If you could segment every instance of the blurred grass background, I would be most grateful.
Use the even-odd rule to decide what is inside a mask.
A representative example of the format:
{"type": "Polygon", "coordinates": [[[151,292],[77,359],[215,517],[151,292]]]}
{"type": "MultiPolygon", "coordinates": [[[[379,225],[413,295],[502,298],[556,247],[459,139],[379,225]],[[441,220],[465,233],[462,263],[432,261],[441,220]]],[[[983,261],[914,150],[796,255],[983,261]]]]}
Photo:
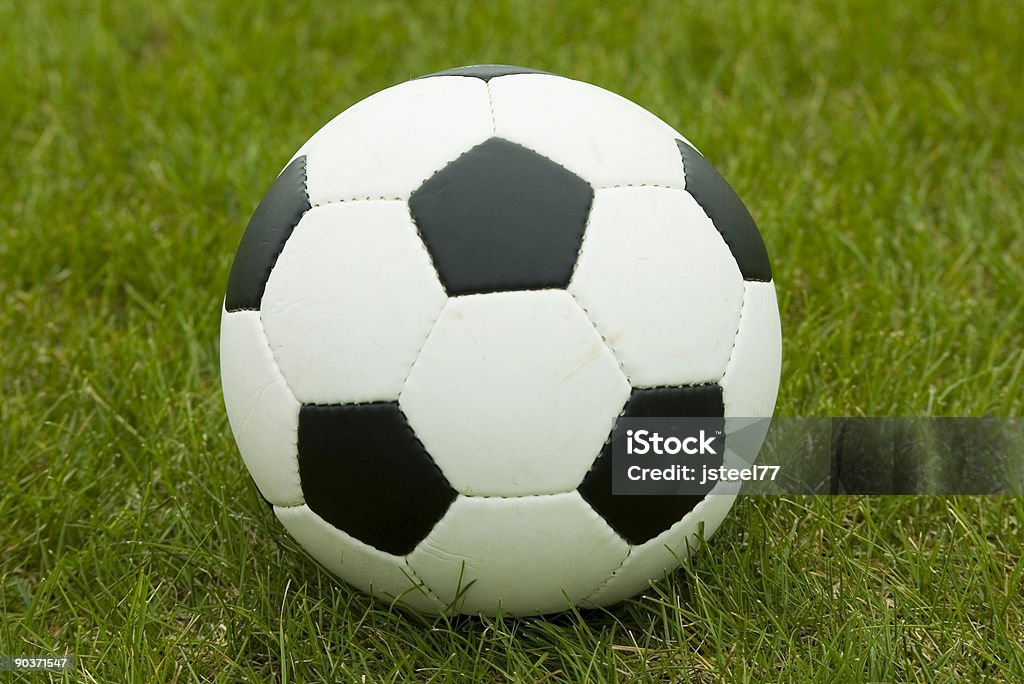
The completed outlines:
{"type": "Polygon", "coordinates": [[[1021,591],[1024,503],[1018,498],[864,498],[744,500],[714,540],[671,581],[612,611],[547,619],[424,621],[349,592],[302,554],[262,506],[237,455],[222,408],[216,359],[219,307],[233,251],[252,209],[281,166],[308,136],[346,106],[393,83],[458,64],[498,62],[532,66],[594,83],[636,100],[688,136],[732,183],[757,219],[773,259],[785,333],[783,382],[777,412],[783,415],[1019,415],[1024,404],[1024,95],[1024,5],[1012,2],[643,3],[596,6],[588,2],[256,3],[0,2],[0,487],[0,654],[76,653],[79,665],[66,681],[401,681],[406,680],[695,681],[960,681],[1024,679],[1024,602],[1021,591]]]}

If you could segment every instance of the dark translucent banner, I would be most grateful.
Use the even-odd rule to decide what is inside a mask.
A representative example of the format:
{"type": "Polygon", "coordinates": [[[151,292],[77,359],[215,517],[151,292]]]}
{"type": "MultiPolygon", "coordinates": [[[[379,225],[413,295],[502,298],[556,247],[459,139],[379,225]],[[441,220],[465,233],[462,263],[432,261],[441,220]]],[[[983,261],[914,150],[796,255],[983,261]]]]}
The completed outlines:
{"type": "Polygon", "coordinates": [[[860,494],[926,495],[1024,495],[1024,418],[619,418],[612,435],[613,495],[683,495],[706,494],[791,495],[860,494]]]}

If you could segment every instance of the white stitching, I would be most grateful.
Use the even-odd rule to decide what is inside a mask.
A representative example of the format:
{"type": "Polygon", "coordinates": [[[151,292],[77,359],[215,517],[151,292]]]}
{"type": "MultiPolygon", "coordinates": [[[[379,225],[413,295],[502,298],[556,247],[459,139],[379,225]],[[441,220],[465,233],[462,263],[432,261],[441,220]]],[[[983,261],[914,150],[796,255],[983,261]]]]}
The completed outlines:
{"type": "Polygon", "coordinates": [[[402,597],[411,592],[419,590],[423,592],[427,597],[437,603],[441,613],[445,613],[449,606],[434,593],[422,578],[420,578],[411,565],[408,560],[408,556],[403,556],[402,560],[405,567],[408,571],[407,577],[414,585],[408,590],[393,599],[397,602],[404,602],[402,597]]]}
{"type": "Polygon", "coordinates": [[[400,197],[372,196],[356,196],[323,201],[311,205],[311,209],[323,206],[346,203],[373,201],[399,201],[403,202],[407,199],[400,197]]]}
{"type": "Polygon", "coordinates": [[[599,186],[595,186],[595,190],[601,190],[627,188],[648,188],[665,189],[685,191],[685,188],[680,186],[651,183],[625,183],[623,184],[615,184],[599,186]]]}
{"type": "MultiPolygon", "coordinates": [[[[426,330],[422,341],[412,357],[408,367],[405,371],[401,387],[396,398],[400,408],[401,399],[407,385],[409,377],[416,363],[432,332],[449,304],[450,299],[439,272],[433,260],[431,252],[426,245],[419,225],[412,213],[411,207],[407,202],[406,209],[407,213],[416,233],[420,246],[423,251],[432,270],[436,281],[439,285],[445,300],[437,311],[430,325],[426,330]]],[[[429,453],[421,442],[425,452],[429,453]]]]}
{"type": "Polygon", "coordinates": [[[629,545],[626,553],[622,560],[603,582],[584,598],[580,599],[579,603],[592,603],[592,598],[609,584],[615,577],[623,567],[630,556],[634,547],[633,545],[629,545]]]}
{"type": "Polygon", "coordinates": [[[485,84],[487,93],[492,124],[491,131],[492,136],[496,136],[496,120],[493,97],[489,82],[488,80],[485,84]]]}
{"type": "MultiPolygon", "coordinates": [[[[721,376],[717,382],[721,384],[728,372],[732,361],[738,339],[741,331],[744,312],[747,301],[748,286],[747,281],[743,280],[743,293],[740,306],[736,330],[728,358],[721,376]]],[[[723,385],[723,402],[724,400],[724,387],[723,385]]]]}
{"type": "Polygon", "coordinates": [[[565,290],[583,312],[593,328],[597,333],[606,347],[611,353],[628,384],[632,387],[633,382],[614,346],[609,341],[597,324],[587,308],[573,292],[573,283],[588,237],[591,219],[594,213],[594,205],[596,195],[591,198],[591,203],[580,242],[567,285],[565,290]]]}
{"type": "Polygon", "coordinates": [[[300,500],[302,503],[296,505],[305,505],[304,495],[299,468],[298,449],[298,414],[303,405],[297,398],[294,392],[280,368],[278,360],[270,343],[262,318],[262,314],[260,310],[255,310],[262,341],[271,359],[273,369],[290,396],[293,402],[298,405],[299,409],[296,413],[296,426],[293,443],[295,459],[294,458],[295,465],[294,476],[299,485],[300,500]]]}

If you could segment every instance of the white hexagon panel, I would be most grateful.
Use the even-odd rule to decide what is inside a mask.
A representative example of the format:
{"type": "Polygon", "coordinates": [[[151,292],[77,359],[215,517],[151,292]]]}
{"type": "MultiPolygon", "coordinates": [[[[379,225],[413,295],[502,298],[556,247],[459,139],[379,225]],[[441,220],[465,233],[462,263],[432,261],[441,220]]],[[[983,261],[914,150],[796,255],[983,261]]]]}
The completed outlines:
{"type": "Polygon", "coordinates": [[[743,298],[743,277],[726,243],[692,195],[677,189],[624,187],[597,191],[576,271],[568,288],[601,332],[621,362],[633,387],[670,386],[716,382],[723,376],[735,340],[743,298]]]}
{"type": "Polygon", "coordinates": [[[266,285],[261,311],[267,338],[278,365],[297,398],[304,403],[337,403],[396,400],[406,377],[446,297],[404,203],[391,201],[356,201],[314,207],[303,216],[282,250],[266,285]]]}
{"type": "Polygon", "coordinates": [[[586,315],[564,290],[541,290],[455,297],[449,300],[423,346],[398,401],[419,439],[455,489],[467,495],[500,496],[547,494],[570,491],[580,483],[608,435],[631,390],[617,362],[586,315]]]}

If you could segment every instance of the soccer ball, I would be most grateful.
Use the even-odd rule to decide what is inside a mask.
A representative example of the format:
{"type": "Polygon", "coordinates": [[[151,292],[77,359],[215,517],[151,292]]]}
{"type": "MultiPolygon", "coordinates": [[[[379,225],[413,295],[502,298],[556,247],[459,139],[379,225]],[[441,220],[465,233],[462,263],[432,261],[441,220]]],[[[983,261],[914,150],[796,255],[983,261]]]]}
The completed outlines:
{"type": "Polygon", "coordinates": [[[657,117],[629,101],[590,84],[527,69],[494,65],[458,68],[409,81],[375,94],[338,115],[301,147],[261,200],[240,242],[228,283],[221,326],[222,383],[229,421],[245,463],[263,496],[296,541],[333,573],[362,590],[421,612],[526,615],[608,605],[633,595],[675,568],[700,539],[713,533],[732,505],[734,496],[612,496],[609,436],[618,416],[770,416],[774,407],[781,361],[780,321],[768,255],[755,224],[735,193],[690,143],[657,117]]]}

